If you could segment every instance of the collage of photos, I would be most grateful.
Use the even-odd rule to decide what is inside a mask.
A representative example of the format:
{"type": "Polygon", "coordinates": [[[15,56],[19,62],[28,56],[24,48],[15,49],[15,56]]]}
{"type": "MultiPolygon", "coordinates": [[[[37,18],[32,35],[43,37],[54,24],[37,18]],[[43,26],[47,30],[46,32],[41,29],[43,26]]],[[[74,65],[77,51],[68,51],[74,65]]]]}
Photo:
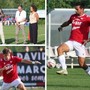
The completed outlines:
{"type": "Polygon", "coordinates": [[[0,0],[0,90],[90,90],[90,0],[0,0]]]}

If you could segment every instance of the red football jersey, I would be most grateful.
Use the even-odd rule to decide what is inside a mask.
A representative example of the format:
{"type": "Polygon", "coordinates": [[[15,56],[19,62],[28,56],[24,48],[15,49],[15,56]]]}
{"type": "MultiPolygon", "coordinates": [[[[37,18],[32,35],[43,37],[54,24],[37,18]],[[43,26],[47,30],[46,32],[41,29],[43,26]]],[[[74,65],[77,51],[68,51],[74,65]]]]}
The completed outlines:
{"type": "Polygon", "coordinates": [[[70,18],[68,22],[72,23],[72,27],[71,34],[69,40],[77,41],[78,42],[82,44],[85,42],[83,41],[88,39],[89,30],[90,22],[90,17],[88,15],[84,14],[81,16],[76,15],[78,14],[73,14],[70,18]]]}
{"type": "Polygon", "coordinates": [[[4,70],[3,73],[3,81],[6,83],[10,83],[16,79],[18,78],[17,66],[17,62],[18,63],[22,61],[22,59],[15,56],[11,56],[11,59],[9,61],[3,60],[5,59],[0,59],[0,68],[3,68],[5,65],[7,68],[7,70],[4,70]]]}

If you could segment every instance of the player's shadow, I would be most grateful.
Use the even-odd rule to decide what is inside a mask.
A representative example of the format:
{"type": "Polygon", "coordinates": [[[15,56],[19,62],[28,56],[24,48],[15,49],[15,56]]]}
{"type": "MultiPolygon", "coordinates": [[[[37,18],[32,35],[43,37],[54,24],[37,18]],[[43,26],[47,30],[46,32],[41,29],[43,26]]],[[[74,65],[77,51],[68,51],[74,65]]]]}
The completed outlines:
{"type": "Polygon", "coordinates": [[[9,39],[5,39],[5,43],[7,44],[11,44],[11,43],[15,42],[15,38],[11,38],[9,39]]]}
{"type": "Polygon", "coordinates": [[[45,40],[41,41],[36,44],[45,44],[45,40]]]}

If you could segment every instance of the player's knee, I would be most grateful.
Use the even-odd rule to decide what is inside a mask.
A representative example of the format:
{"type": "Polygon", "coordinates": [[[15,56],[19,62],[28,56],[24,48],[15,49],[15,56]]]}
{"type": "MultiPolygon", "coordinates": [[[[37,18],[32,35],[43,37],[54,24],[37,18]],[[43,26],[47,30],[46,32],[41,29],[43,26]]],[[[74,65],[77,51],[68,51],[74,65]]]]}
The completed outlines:
{"type": "Polygon", "coordinates": [[[19,84],[18,87],[20,90],[26,90],[23,84],[19,84]]]}
{"type": "Polygon", "coordinates": [[[63,53],[63,51],[62,47],[58,47],[57,50],[58,53],[63,53]]]}

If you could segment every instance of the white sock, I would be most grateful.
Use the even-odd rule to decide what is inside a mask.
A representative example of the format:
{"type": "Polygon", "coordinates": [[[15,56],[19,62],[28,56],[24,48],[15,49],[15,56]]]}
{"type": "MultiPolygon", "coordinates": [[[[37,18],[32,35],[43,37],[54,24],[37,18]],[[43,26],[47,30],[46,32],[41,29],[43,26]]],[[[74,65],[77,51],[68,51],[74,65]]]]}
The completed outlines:
{"type": "Polygon", "coordinates": [[[89,66],[86,70],[87,74],[90,75],[90,68],[89,66]]]}
{"type": "Polygon", "coordinates": [[[86,70],[86,72],[90,71],[90,67],[89,66],[86,70]]]}
{"type": "Polygon", "coordinates": [[[59,57],[59,61],[61,65],[62,69],[66,70],[67,69],[65,57],[64,55],[60,55],[59,57]]]}

